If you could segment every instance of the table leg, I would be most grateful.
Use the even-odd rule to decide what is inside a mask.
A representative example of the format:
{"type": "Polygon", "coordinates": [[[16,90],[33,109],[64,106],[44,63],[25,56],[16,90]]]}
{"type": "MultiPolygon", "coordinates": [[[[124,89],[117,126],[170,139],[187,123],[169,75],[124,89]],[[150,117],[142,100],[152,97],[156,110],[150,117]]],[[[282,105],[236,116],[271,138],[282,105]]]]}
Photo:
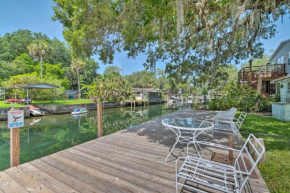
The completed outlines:
{"type": "Polygon", "coordinates": [[[178,137],[174,145],[172,146],[170,151],[165,160],[165,165],[167,162],[167,160],[172,152],[179,141],[179,137],[178,137]]]}

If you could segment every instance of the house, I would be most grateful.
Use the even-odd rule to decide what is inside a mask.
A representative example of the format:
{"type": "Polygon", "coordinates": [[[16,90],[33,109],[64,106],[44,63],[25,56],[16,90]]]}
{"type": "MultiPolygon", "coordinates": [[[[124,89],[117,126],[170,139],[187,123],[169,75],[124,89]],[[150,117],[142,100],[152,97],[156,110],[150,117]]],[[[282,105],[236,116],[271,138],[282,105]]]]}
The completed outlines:
{"type": "Polygon", "coordinates": [[[277,103],[272,103],[272,116],[278,119],[285,121],[290,121],[290,39],[284,41],[282,41],[271,57],[269,61],[270,64],[275,66],[275,65],[279,64],[283,65],[283,69],[285,74],[285,76],[275,78],[270,81],[270,84],[274,84],[276,88],[276,94],[281,96],[280,97],[280,101],[282,101],[277,103]]]}
{"type": "Polygon", "coordinates": [[[281,77],[271,80],[271,84],[275,84],[277,89],[276,90],[276,94],[280,95],[280,98],[281,102],[290,102],[290,39],[287,40],[283,41],[282,41],[271,57],[269,61],[272,64],[284,64],[285,72],[286,75],[282,77],[281,77]]]}
{"type": "MultiPolygon", "coordinates": [[[[279,94],[284,96],[282,101],[286,101],[284,90],[282,94],[280,91],[280,84],[281,80],[287,80],[290,75],[289,57],[290,47],[290,39],[288,40],[282,41],[271,57],[268,63],[262,66],[254,66],[250,65],[249,67],[245,67],[240,70],[238,76],[239,81],[241,84],[250,86],[258,92],[264,95],[275,94],[279,94]]],[[[284,88],[284,84],[282,87],[284,88]]],[[[289,98],[290,100],[290,95],[289,98]]]]}
{"type": "Polygon", "coordinates": [[[78,90],[66,90],[65,95],[67,98],[71,99],[78,98],[78,90]]]}
{"type": "Polygon", "coordinates": [[[151,103],[153,102],[153,103],[157,102],[157,103],[162,101],[162,93],[157,91],[157,90],[150,88],[133,88],[132,91],[135,96],[135,100],[141,101],[142,100],[148,100],[150,104],[151,103]]]}

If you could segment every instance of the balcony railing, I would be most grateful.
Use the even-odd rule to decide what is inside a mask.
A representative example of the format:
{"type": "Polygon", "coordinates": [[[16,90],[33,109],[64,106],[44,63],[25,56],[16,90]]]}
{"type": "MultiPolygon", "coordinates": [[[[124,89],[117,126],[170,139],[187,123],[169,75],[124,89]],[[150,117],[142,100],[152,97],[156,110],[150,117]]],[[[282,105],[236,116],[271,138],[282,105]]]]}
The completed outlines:
{"type": "Polygon", "coordinates": [[[251,71],[249,67],[245,67],[240,70],[238,74],[239,81],[242,83],[246,81],[249,81],[250,71],[251,73],[251,80],[256,80],[259,78],[257,77],[262,77],[270,79],[273,79],[282,76],[286,75],[286,64],[265,64],[267,65],[259,66],[252,66],[252,67],[251,71]]]}

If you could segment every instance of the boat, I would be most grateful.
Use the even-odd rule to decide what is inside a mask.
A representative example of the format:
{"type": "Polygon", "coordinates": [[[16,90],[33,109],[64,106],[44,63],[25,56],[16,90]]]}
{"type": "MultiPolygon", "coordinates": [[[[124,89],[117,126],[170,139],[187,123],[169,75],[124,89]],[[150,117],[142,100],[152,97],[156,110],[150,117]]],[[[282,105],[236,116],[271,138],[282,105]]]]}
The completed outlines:
{"type": "Polygon", "coordinates": [[[22,100],[18,99],[10,98],[11,99],[6,99],[5,102],[6,104],[13,103],[11,102],[16,103],[14,102],[19,103],[27,103],[28,101],[29,105],[31,103],[31,99],[20,99],[22,100]]]}
{"type": "Polygon", "coordinates": [[[16,103],[14,102],[18,103],[21,103],[22,101],[18,99],[10,98],[11,99],[6,99],[5,102],[6,104],[13,103],[11,102],[16,103]]]}
{"type": "Polygon", "coordinates": [[[30,114],[34,116],[43,116],[46,114],[38,108],[32,105],[29,105],[30,110],[30,114]]]}
{"type": "Polygon", "coordinates": [[[78,108],[76,109],[70,114],[74,115],[86,113],[89,112],[85,109],[87,108],[83,108],[81,109],[78,108]]]}

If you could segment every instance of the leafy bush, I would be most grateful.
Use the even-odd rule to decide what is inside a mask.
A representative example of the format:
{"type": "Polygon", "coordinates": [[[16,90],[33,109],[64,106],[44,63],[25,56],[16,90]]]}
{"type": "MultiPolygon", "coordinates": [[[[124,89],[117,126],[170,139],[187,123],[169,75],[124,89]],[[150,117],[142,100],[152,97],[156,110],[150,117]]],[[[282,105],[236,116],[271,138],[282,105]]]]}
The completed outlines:
{"type": "Polygon", "coordinates": [[[270,112],[272,107],[271,103],[279,100],[279,96],[274,96],[264,97],[260,94],[257,94],[256,91],[252,90],[252,88],[247,86],[242,86],[241,84],[237,84],[233,82],[232,82],[227,85],[226,90],[227,90],[227,94],[221,97],[213,99],[209,102],[209,106],[211,110],[227,110],[232,107],[236,107],[237,108],[241,111],[247,111],[245,112],[253,111],[257,111],[270,112]]]}

